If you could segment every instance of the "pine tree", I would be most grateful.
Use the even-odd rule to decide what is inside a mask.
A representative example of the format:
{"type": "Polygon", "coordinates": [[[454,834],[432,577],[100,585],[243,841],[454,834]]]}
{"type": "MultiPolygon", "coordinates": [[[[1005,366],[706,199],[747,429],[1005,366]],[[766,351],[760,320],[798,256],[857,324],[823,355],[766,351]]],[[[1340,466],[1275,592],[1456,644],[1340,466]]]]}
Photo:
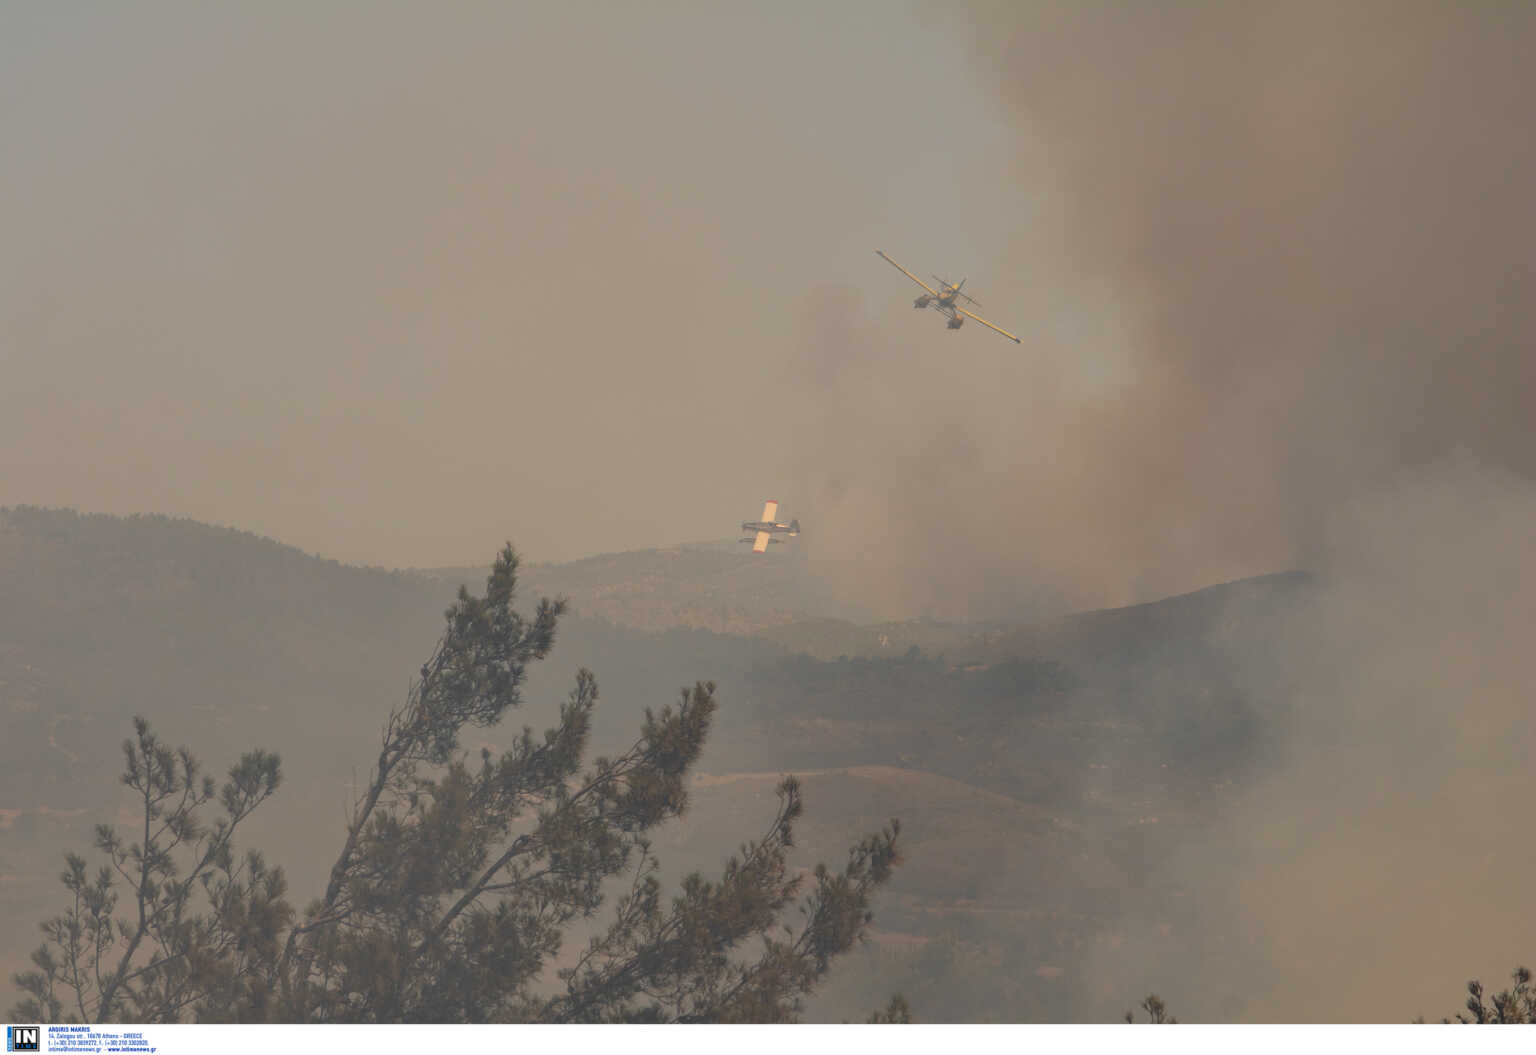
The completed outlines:
{"type": "Polygon", "coordinates": [[[624,753],[582,766],[598,694],[594,675],[582,669],[554,727],[538,738],[526,727],[507,752],[471,763],[460,745],[464,730],[496,726],[520,701],[527,665],[550,654],[564,602],[543,600],[530,620],[515,612],[518,559],[509,545],[495,562],[482,598],[461,589],[443,635],[400,708],[390,714],[367,788],[358,796],[324,892],[299,917],[288,903],[285,876],[256,853],[235,859],[234,830],[280,785],[279,759],[261,751],[243,757],[218,795],[189,752],[165,749],[137,718],[124,781],[142,794],[145,820],[134,842],[102,825],[95,846],[109,861],[91,882],[83,859],[71,854],[63,878],[74,904],[43,927],[46,943],[32,956],[36,969],[14,978],[28,996],[14,1014],[41,1020],[400,1022],[792,1021],[834,960],[864,936],[874,895],[898,863],[898,822],[854,844],[841,871],[818,865],[808,877],[790,871],[788,857],[803,802],[793,777],[780,783],[778,808],[760,837],[744,844],[715,880],[691,874],[671,898],[663,892],[648,834],[687,809],[687,774],[701,752],[717,705],[712,682],[684,690],[676,706],[646,713],[638,737],[624,753]],[[552,965],[578,925],[596,931],[564,967],[552,965]],[[208,827],[198,815],[217,796],[224,816],[208,827]],[[127,884],[129,912],[116,912],[120,885],[127,884]]]}
{"type": "Polygon", "coordinates": [[[161,744],[144,719],[134,718],[135,738],[124,741],[125,769],[122,782],[134,791],[144,815],[138,841],[126,842],[111,825],[97,825],[95,848],[107,859],[92,880],[84,857],[68,853],[61,881],[73,898],[65,912],[41,925],[46,941],[31,957],[36,969],[12,977],[28,996],[14,1007],[12,1017],[44,1021],[178,1021],[192,1006],[226,1000],[251,991],[276,963],[277,935],[292,919],[281,869],[269,869],[259,853],[236,860],[233,839],[236,828],[275,792],[280,782],[279,758],[260,750],[243,756],[219,790],[187,749],[173,750],[161,744]],[[224,815],[209,827],[199,819],[202,808],[216,799],[224,815]],[[131,911],[117,914],[119,880],[131,891],[131,911]]]}
{"type": "MultiPolygon", "coordinates": [[[[1466,1014],[1458,1013],[1453,1021],[1462,1024],[1536,1024],[1536,987],[1532,986],[1533,972],[1525,966],[1519,966],[1512,972],[1513,986],[1486,999],[1483,985],[1475,979],[1467,983],[1468,998],[1465,1003],[1466,1014]]],[[[1452,1019],[1442,1019],[1443,1023],[1451,1023],[1452,1019]]]]}
{"type": "MultiPolygon", "coordinates": [[[[1148,1024],[1177,1024],[1178,1020],[1169,1014],[1165,1003],[1155,994],[1149,994],[1140,1004],[1141,1009],[1148,1013],[1148,1024]]],[[[1128,1010],[1124,1015],[1124,1021],[1128,1024],[1135,1024],[1134,1013],[1128,1010]]]]}

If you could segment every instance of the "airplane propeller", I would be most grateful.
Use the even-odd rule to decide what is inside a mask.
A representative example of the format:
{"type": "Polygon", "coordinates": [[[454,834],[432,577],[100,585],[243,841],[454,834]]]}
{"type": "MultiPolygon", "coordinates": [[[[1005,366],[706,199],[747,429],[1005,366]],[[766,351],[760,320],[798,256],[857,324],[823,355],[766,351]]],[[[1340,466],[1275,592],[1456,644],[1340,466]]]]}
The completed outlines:
{"type": "Polygon", "coordinates": [[[939,276],[931,274],[931,277],[942,284],[948,290],[952,290],[955,294],[979,309],[981,306],[980,302],[960,291],[966,280],[964,278],[957,284],[952,283],[948,280],[939,276]]]}

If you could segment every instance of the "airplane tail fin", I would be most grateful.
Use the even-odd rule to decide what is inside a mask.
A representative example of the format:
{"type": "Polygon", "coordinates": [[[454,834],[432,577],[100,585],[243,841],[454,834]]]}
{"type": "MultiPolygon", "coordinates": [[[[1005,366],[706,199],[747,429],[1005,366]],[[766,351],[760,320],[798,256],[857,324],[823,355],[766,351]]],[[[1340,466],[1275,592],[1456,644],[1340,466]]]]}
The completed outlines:
{"type": "Polygon", "coordinates": [[[798,519],[793,519],[790,526],[790,533],[793,535],[798,535],[801,531],[798,519]]]}

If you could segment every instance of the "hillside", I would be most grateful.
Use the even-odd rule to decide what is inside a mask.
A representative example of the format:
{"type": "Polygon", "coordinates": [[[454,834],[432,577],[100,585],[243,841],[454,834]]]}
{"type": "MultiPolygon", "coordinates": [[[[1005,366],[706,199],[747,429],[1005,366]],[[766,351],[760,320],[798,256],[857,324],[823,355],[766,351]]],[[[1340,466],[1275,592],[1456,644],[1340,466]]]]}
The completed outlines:
{"type": "MultiPolygon", "coordinates": [[[[600,555],[561,564],[530,564],[524,568],[523,583],[532,594],[567,597],[574,613],[641,630],[657,631],[680,627],[740,635],[816,616],[858,621],[867,615],[837,598],[813,571],[804,549],[794,545],[774,547],[770,555],[753,556],[748,548],[733,542],[714,542],[600,555]]],[[[450,583],[483,581],[490,566],[427,569],[423,574],[450,583]]]]}
{"type": "Polygon", "coordinates": [[[960,666],[993,664],[1018,656],[1045,655],[1077,665],[1142,664],[1173,642],[1199,638],[1217,645],[1225,638],[1251,637],[1260,623],[1270,624],[1285,618],[1295,600],[1314,585],[1313,576],[1293,570],[1213,586],[1159,601],[1120,608],[1084,612],[1038,621],[955,624],[918,620],[862,625],[850,620],[826,617],[789,621],[757,630],[759,636],[820,659],[896,657],[915,647],[927,655],[944,655],[950,664],[960,666]]]}
{"type": "MultiPolygon", "coordinates": [[[[531,672],[526,713],[512,723],[549,724],[577,666],[593,668],[603,688],[593,750],[611,750],[632,736],[644,707],[664,704],[692,680],[716,680],[723,705],[694,786],[694,810],[658,841],[670,871],[715,865],[770,817],[772,785],[783,771],[805,775],[808,808],[801,858],[837,857],[852,839],[895,815],[905,822],[907,862],[877,909],[878,941],[816,1007],[834,1021],[880,1001],[868,984],[922,985],[928,1018],[1101,1019],[1119,1012],[1090,967],[1095,943],[1149,932],[1153,943],[1205,942],[1184,881],[1159,875],[1171,846],[1206,829],[1231,795],[1268,765],[1268,730],[1284,718],[1286,675],[1262,663],[1265,643],[1312,586],[1304,576],[1266,576],[1152,604],[1029,625],[972,627],[919,623],[863,627],[812,608],[814,594],[762,581],[758,566],[732,549],[683,547],[528,569],[523,596],[556,591],[576,598],[551,658],[531,672]],[[690,625],[704,597],[730,610],[780,611],[785,621],[734,635],[690,625]],[[593,599],[614,598],[613,620],[592,617],[593,599]],[[649,632],[624,624],[637,611],[659,626],[649,632]]],[[[379,725],[436,639],[442,611],[465,576],[344,567],[241,532],[155,517],[116,518],[37,510],[0,511],[0,833],[8,848],[0,931],[18,969],[37,920],[56,907],[58,855],[88,845],[90,827],[117,811],[119,747],[132,713],[146,714],[167,740],[188,744],[215,770],[256,744],[282,753],[288,782],[250,837],[290,871],[300,901],[321,879],[352,785],[366,770],[379,725]]],[[[487,747],[515,729],[489,731],[487,747]]]]}

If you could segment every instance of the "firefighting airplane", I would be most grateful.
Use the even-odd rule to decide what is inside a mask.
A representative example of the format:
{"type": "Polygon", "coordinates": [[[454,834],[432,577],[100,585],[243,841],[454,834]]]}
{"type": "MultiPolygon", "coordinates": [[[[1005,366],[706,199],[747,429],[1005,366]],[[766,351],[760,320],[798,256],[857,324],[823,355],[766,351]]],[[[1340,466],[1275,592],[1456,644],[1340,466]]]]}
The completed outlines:
{"type": "Polygon", "coordinates": [[[1016,343],[1021,343],[1019,338],[960,306],[956,299],[962,299],[975,306],[981,306],[978,302],[961,292],[965,279],[956,285],[934,275],[941,288],[936,290],[904,268],[880,250],[875,250],[880,256],[925,289],[925,293],[914,300],[914,307],[919,309],[932,306],[948,318],[947,327],[952,330],[961,328],[966,317],[972,319],[1012,340],[1016,343]]]}
{"type": "Polygon", "coordinates": [[[749,536],[738,540],[744,542],[753,541],[753,553],[764,553],[770,543],[781,543],[783,539],[773,538],[774,534],[786,534],[792,537],[797,536],[801,529],[797,519],[787,524],[774,522],[779,504],[773,500],[768,500],[765,504],[760,522],[743,522],[741,527],[742,531],[755,532],[755,536],[749,536]]]}

